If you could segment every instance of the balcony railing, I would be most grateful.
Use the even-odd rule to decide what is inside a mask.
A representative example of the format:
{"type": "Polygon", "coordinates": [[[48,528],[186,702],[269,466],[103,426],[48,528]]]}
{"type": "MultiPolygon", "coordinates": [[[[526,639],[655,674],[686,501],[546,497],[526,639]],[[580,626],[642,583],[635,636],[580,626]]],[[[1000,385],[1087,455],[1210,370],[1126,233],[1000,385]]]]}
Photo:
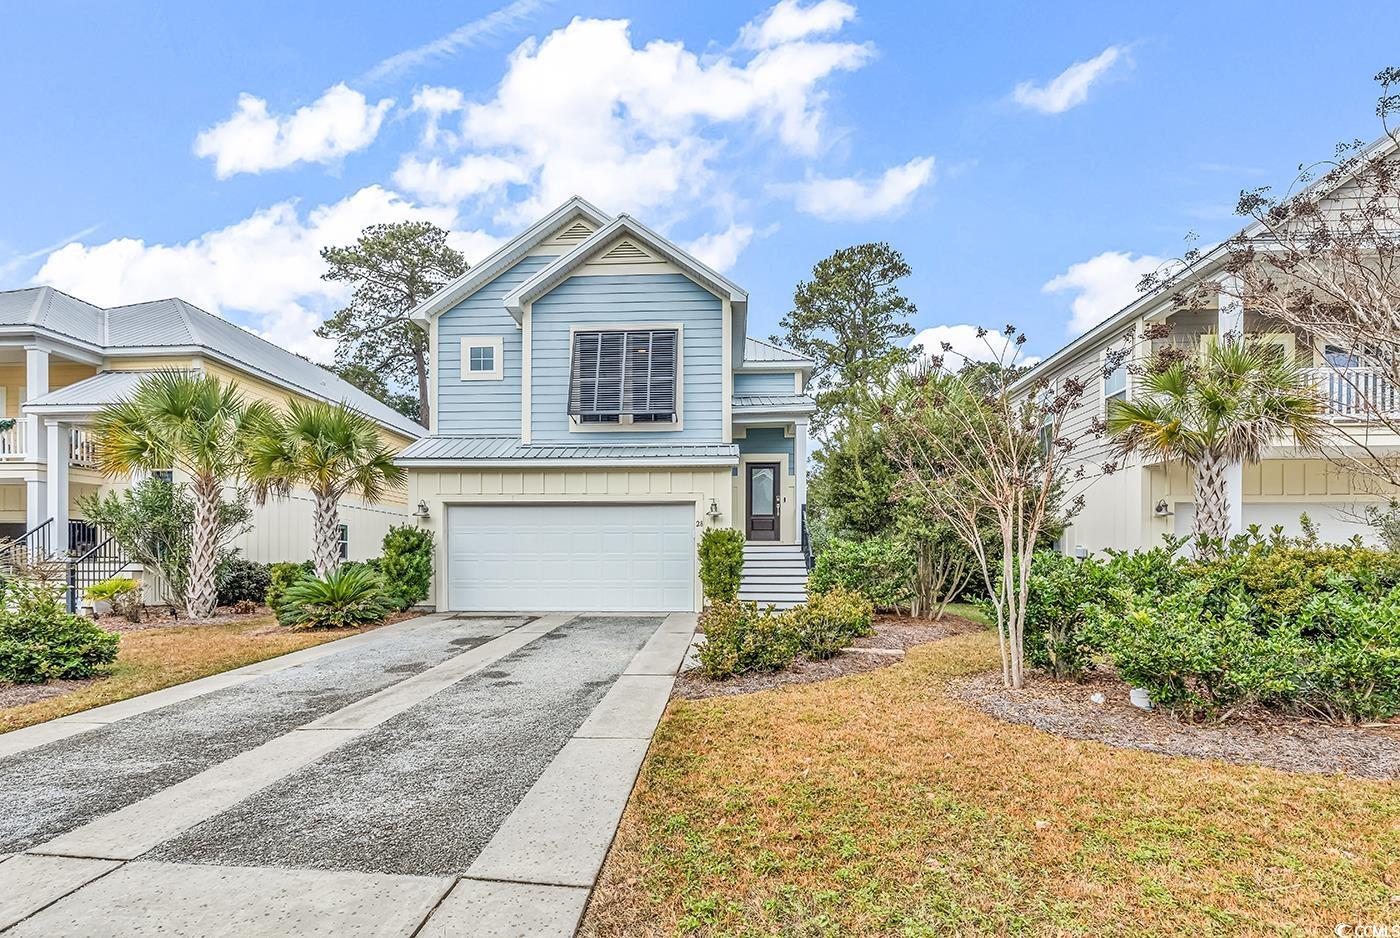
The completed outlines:
{"type": "Polygon", "coordinates": [[[0,430],[0,460],[15,461],[24,459],[26,454],[25,430],[26,426],[23,419],[15,419],[8,428],[0,430]]]}
{"type": "Polygon", "coordinates": [[[1322,397],[1328,416],[1337,419],[1362,421],[1381,418],[1392,419],[1400,418],[1400,387],[1386,374],[1378,369],[1366,367],[1345,367],[1339,368],[1323,367],[1306,370],[1322,397]]]}
{"type": "Polygon", "coordinates": [[[94,437],[87,429],[80,427],[75,427],[70,430],[70,465],[88,468],[95,468],[97,464],[96,453],[96,441],[94,437]]]}
{"type": "MultiPolygon", "coordinates": [[[[29,416],[16,419],[10,427],[0,430],[0,462],[43,461],[28,452],[27,433],[28,422],[37,418],[29,416]]],[[[70,465],[83,468],[97,468],[96,439],[86,427],[70,427],[68,431],[69,437],[70,465]]]]}

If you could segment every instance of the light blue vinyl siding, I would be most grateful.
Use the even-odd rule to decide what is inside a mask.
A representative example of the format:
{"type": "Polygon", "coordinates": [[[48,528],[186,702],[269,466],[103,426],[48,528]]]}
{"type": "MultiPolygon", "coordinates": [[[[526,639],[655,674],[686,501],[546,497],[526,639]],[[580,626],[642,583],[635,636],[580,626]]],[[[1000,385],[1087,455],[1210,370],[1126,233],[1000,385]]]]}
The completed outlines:
{"type": "Polygon", "coordinates": [[[521,331],[503,304],[505,295],[552,260],[546,256],[532,256],[523,259],[483,286],[457,306],[443,313],[438,320],[438,361],[432,364],[437,370],[437,425],[439,434],[519,435],[521,426],[521,331]],[[502,337],[503,375],[501,380],[462,381],[461,339],[466,336],[498,336],[502,337]]]}
{"type": "Polygon", "coordinates": [[[796,394],[795,387],[794,371],[774,373],[736,373],[734,377],[734,393],[738,395],[759,394],[796,394]]]}
{"type": "Polygon", "coordinates": [[[675,441],[719,441],[723,439],[722,369],[722,301],[681,274],[620,274],[573,276],[531,305],[532,362],[531,441],[585,444],[608,442],[635,443],[675,441]],[[571,432],[567,411],[570,371],[570,326],[615,325],[676,322],[682,324],[682,392],[683,430],[571,432]]]}
{"type": "Polygon", "coordinates": [[[787,436],[783,427],[749,427],[744,437],[735,440],[741,455],[756,454],[786,454],[788,458],[788,475],[795,475],[795,438],[787,436]]]}

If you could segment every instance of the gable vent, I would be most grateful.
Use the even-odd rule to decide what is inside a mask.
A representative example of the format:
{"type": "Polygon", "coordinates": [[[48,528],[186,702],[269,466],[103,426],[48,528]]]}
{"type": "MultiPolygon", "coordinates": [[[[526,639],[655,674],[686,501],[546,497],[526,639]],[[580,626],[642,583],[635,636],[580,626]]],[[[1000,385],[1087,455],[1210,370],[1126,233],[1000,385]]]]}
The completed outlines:
{"type": "Polygon", "coordinates": [[[606,260],[642,260],[651,257],[647,253],[628,240],[621,240],[602,257],[606,260]]]}
{"type": "Polygon", "coordinates": [[[582,222],[575,222],[557,236],[557,240],[561,242],[571,242],[576,243],[585,240],[593,233],[592,229],[582,222]]]}

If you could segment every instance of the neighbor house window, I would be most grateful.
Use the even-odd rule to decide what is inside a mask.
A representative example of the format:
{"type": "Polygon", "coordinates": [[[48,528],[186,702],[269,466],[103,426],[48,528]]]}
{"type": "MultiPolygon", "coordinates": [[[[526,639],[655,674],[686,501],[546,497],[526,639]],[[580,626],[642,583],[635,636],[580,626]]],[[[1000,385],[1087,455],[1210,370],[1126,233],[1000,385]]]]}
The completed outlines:
{"type": "Polygon", "coordinates": [[[340,561],[348,560],[349,551],[348,530],[348,525],[341,523],[338,527],[338,554],[340,561]]]}
{"type": "Polygon", "coordinates": [[[664,424],[677,422],[677,400],[679,331],[675,329],[645,329],[641,330],[577,331],[573,336],[568,414],[580,424],[664,424]]]}
{"type": "Polygon", "coordinates": [[[1111,350],[1107,354],[1105,361],[1105,368],[1112,366],[1112,371],[1106,371],[1103,381],[1103,395],[1104,407],[1106,412],[1111,401],[1120,400],[1126,401],[1128,397],[1128,356],[1121,351],[1115,352],[1111,350]]]}
{"type": "Polygon", "coordinates": [[[466,337],[461,340],[461,377],[463,381],[480,380],[497,380],[503,377],[503,340],[499,337],[466,337]]]}
{"type": "Polygon", "coordinates": [[[165,469],[161,470],[156,470],[151,473],[151,477],[167,484],[173,484],[173,470],[165,469]]]}

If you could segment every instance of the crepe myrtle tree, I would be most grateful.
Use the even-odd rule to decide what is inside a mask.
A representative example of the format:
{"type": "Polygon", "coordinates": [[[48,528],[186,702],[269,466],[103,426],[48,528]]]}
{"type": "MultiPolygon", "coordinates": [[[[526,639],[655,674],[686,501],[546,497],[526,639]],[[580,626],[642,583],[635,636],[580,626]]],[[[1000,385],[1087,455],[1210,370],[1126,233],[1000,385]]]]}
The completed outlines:
{"type": "Polygon", "coordinates": [[[322,579],[339,567],[339,502],[349,492],[368,502],[380,499],[388,489],[401,487],[407,473],[393,463],[394,453],[382,442],[376,422],[343,403],[307,402],[292,399],[283,413],[266,412],[248,434],[245,447],[245,472],[260,505],[271,496],[287,497],[298,485],[309,489],[314,500],[313,563],[316,575],[322,579]]]}
{"type": "Polygon", "coordinates": [[[142,379],[127,400],[102,408],[93,420],[98,468],[108,476],[126,476],[134,472],[178,469],[188,476],[194,507],[188,579],[185,595],[187,613],[191,619],[209,618],[216,611],[216,572],[221,546],[222,507],[225,487],[237,483],[242,466],[242,445],[250,427],[267,420],[271,412],[263,402],[245,402],[234,384],[211,375],[175,370],[160,370],[142,379]]]}
{"type": "Polygon", "coordinates": [[[1199,251],[1186,252],[1185,276],[1167,268],[1144,278],[1140,288],[1172,290],[1178,308],[1199,308],[1220,299],[1238,304],[1280,328],[1305,337],[1322,352],[1322,364],[1331,371],[1319,381],[1331,403],[1356,420],[1337,422],[1323,453],[1339,465],[1400,485],[1400,456],[1375,444],[1400,433],[1400,130],[1393,126],[1400,114],[1400,68],[1386,68],[1374,76],[1381,89],[1375,110],[1384,135],[1368,146],[1356,141],[1337,146],[1332,158],[1300,166],[1292,183],[1282,193],[1265,186],[1241,191],[1236,211],[1249,225],[1216,249],[1224,255],[1219,265],[1194,265],[1203,257],[1199,251]],[[1192,276],[1193,268],[1210,272],[1192,276]]]}
{"type": "MultiPolygon", "coordinates": [[[[1076,512],[1083,503],[1078,490],[1094,477],[1115,471],[1115,461],[1093,465],[1077,456],[1081,441],[1103,434],[1101,420],[1076,430],[1067,419],[1083,402],[1089,386],[1076,376],[1047,379],[1012,393],[1025,337],[1009,324],[998,334],[979,327],[977,334],[997,368],[963,368],[951,373],[946,366],[958,356],[947,342],[898,383],[880,412],[889,432],[890,451],[900,467],[902,496],[917,498],[935,522],[950,528],[970,552],[989,596],[998,634],[1003,683],[1010,688],[1022,688],[1025,676],[1023,640],[1031,560],[1042,532],[1076,512]]],[[[1103,367],[1111,373],[1130,351],[1112,352],[1103,367]]]]}

